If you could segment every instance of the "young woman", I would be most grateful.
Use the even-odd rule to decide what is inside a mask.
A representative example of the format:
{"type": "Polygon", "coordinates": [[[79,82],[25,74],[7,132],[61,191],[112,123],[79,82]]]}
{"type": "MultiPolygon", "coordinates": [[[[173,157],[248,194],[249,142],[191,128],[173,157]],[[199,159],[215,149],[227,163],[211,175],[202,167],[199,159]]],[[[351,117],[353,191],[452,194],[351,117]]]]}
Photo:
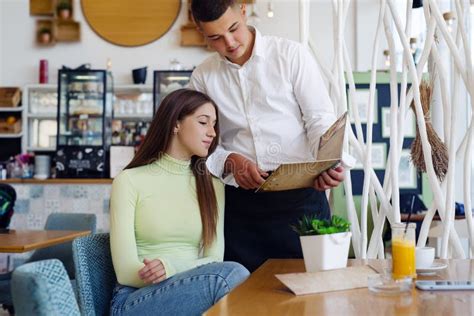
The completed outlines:
{"type": "Polygon", "coordinates": [[[211,176],[206,167],[206,157],[216,149],[218,137],[217,112],[216,105],[207,95],[191,90],[182,89],[169,94],[162,102],[152,122],[146,138],[132,161],[113,181],[111,197],[111,220],[110,235],[113,264],[119,283],[114,291],[111,307],[111,315],[146,315],[150,314],[177,315],[200,315],[248,276],[249,272],[241,265],[233,262],[222,262],[224,249],[223,230],[224,188],[219,180],[211,176]]]}

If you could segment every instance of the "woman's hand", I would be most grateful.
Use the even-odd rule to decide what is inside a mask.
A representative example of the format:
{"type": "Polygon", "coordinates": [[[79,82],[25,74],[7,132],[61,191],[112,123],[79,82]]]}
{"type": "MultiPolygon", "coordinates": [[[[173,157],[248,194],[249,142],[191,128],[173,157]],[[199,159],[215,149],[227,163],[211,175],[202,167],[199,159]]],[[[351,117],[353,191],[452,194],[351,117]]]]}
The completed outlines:
{"type": "Polygon", "coordinates": [[[146,265],[141,269],[140,269],[138,273],[140,278],[146,283],[150,283],[155,284],[160,282],[166,279],[166,272],[163,263],[158,259],[149,260],[144,258],[143,263],[146,265]]]}

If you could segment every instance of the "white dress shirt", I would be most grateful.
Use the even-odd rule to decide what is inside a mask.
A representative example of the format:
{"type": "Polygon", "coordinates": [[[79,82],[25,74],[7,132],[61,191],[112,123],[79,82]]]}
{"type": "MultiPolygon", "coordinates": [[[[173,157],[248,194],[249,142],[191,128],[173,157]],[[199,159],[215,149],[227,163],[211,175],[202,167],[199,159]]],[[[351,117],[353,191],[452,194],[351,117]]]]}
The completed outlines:
{"type": "MultiPolygon", "coordinates": [[[[240,66],[231,62],[217,53],[207,59],[193,71],[189,88],[208,94],[217,104],[219,113],[220,143],[216,150],[208,159],[208,167],[211,173],[218,177],[223,178],[224,164],[229,154],[238,153],[253,161],[264,171],[274,170],[282,163],[306,162],[315,160],[320,137],[336,119],[333,107],[318,66],[308,50],[296,42],[272,36],[262,36],[256,29],[250,28],[255,35],[255,41],[251,57],[244,65],[240,66]]],[[[232,175],[222,180],[227,184],[237,185],[232,175]]]]}

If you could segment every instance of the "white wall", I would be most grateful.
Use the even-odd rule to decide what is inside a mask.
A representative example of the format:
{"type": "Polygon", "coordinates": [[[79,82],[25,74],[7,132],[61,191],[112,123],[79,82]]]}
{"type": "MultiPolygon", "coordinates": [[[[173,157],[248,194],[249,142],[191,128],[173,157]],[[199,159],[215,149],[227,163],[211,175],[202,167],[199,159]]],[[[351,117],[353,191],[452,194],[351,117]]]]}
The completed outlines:
{"type": "MultiPolygon", "coordinates": [[[[329,69],[332,65],[334,54],[333,55],[334,50],[333,31],[334,33],[333,9],[331,3],[333,1],[325,0],[310,0],[310,36],[315,42],[317,46],[317,53],[322,63],[326,64],[329,69]]],[[[351,57],[351,62],[353,66],[353,69],[357,70],[355,62],[356,51],[355,42],[356,44],[355,29],[355,1],[351,1],[346,21],[345,34],[345,39],[348,50],[351,57]]],[[[298,27],[297,20],[295,25],[298,27]]]]}
{"type": "MultiPolygon", "coordinates": [[[[3,49],[3,29],[4,27],[2,22],[5,19],[3,15],[3,7],[0,2],[0,86],[2,82],[2,79],[3,69],[2,65],[3,57],[2,59],[3,49]]],[[[1,3],[2,0],[0,0],[1,3]]]]}
{"type": "MultiPolygon", "coordinates": [[[[39,60],[44,58],[49,60],[50,82],[57,82],[57,69],[64,65],[75,67],[87,62],[91,63],[93,68],[103,69],[106,65],[107,58],[111,58],[113,72],[117,83],[131,83],[131,69],[147,65],[150,70],[167,68],[170,59],[176,58],[182,62],[184,66],[191,67],[210,54],[202,48],[183,48],[179,46],[180,36],[179,30],[185,18],[185,6],[183,5],[178,19],[168,33],[160,39],[150,44],[138,47],[128,48],[114,45],[102,39],[92,31],[82,13],[79,0],[74,0],[75,10],[75,19],[81,23],[81,41],[74,43],[58,43],[52,47],[40,47],[35,44],[35,22],[38,17],[29,16],[29,0],[0,0],[3,7],[4,14],[0,23],[3,27],[3,31],[0,37],[4,43],[0,64],[2,70],[0,82],[5,85],[17,85],[21,86],[27,83],[36,83],[38,79],[38,70],[39,60]]],[[[152,79],[149,71],[148,80],[152,79]]]]}
{"type": "MultiPolygon", "coordinates": [[[[356,5],[356,14],[355,29],[357,30],[356,37],[356,61],[359,71],[369,71],[371,67],[373,44],[375,37],[380,4],[374,4],[373,1],[365,0],[361,1],[358,1],[356,5]],[[371,24],[367,22],[371,20],[371,24]]],[[[379,67],[383,68],[383,50],[386,49],[386,44],[385,35],[382,28],[379,40],[379,46],[380,58],[378,59],[379,67]]]]}
{"type": "Polygon", "coordinates": [[[6,45],[4,38],[5,28],[5,24],[2,22],[6,20],[5,15],[5,11],[3,7],[2,2],[6,0],[0,0],[0,86],[2,82],[2,76],[4,72],[3,62],[4,58],[4,48],[6,45]]]}
{"type": "MultiPolygon", "coordinates": [[[[179,17],[168,33],[158,40],[148,45],[131,48],[122,47],[111,44],[102,39],[94,33],[83,17],[79,0],[74,0],[75,10],[75,19],[81,23],[81,41],[76,43],[58,43],[52,47],[40,47],[35,44],[35,22],[39,17],[29,16],[29,0],[0,0],[0,85],[13,85],[22,86],[29,83],[38,83],[38,77],[39,59],[45,59],[49,60],[49,74],[51,84],[57,81],[57,69],[64,65],[75,67],[87,62],[92,64],[92,68],[105,69],[107,58],[111,58],[114,77],[116,83],[131,83],[131,69],[148,65],[148,76],[147,83],[151,83],[152,78],[151,74],[152,70],[168,68],[171,59],[176,58],[186,67],[191,67],[197,65],[210,53],[204,49],[192,47],[183,47],[179,46],[181,25],[185,23],[186,15],[186,1],[184,0],[179,17]]],[[[257,0],[257,12],[260,17],[259,30],[264,34],[276,35],[299,41],[298,12],[298,0],[273,0],[273,7],[275,14],[273,20],[267,17],[268,0],[257,0]]],[[[311,0],[311,35],[318,44],[318,54],[324,62],[332,63],[332,17],[331,0],[311,0]]],[[[355,54],[353,35],[354,31],[354,11],[352,8],[347,23],[349,50],[353,55],[353,63],[355,54]]]]}

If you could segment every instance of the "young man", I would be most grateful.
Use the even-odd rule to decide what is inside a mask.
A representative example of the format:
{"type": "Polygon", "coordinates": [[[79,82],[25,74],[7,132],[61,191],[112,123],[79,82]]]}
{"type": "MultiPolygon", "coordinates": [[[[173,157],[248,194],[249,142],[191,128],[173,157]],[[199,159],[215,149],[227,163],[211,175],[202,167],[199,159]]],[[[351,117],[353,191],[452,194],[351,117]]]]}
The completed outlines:
{"type": "Polygon", "coordinates": [[[269,171],[276,169],[281,163],[315,161],[320,137],[336,119],[333,108],[318,67],[310,53],[299,43],[276,37],[263,36],[254,28],[246,25],[245,5],[238,6],[234,0],[192,0],[192,11],[195,21],[211,47],[218,53],[209,58],[196,68],[191,79],[191,88],[207,93],[218,104],[221,135],[220,146],[208,160],[208,167],[213,174],[222,178],[226,184],[225,231],[225,260],[237,261],[253,271],[269,258],[302,258],[298,235],[289,227],[303,215],[315,214],[322,218],[329,218],[329,208],[324,190],[337,186],[344,178],[344,168],[340,167],[325,172],[314,181],[314,188],[274,192],[255,193],[255,189],[262,184],[269,171]]]}

